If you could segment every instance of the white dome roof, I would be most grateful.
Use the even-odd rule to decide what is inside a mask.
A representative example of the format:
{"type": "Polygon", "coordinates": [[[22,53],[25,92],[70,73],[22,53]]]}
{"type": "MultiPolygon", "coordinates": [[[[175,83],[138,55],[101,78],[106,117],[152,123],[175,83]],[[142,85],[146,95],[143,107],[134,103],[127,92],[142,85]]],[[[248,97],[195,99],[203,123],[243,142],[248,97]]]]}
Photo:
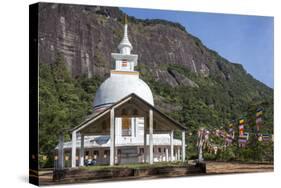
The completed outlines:
{"type": "Polygon", "coordinates": [[[142,80],[137,77],[139,76],[125,75],[111,75],[109,78],[104,81],[98,89],[94,100],[94,108],[95,108],[115,103],[128,95],[133,93],[137,95],[152,105],[154,105],[154,102],[152,93],[148,85],[142,80]]]}

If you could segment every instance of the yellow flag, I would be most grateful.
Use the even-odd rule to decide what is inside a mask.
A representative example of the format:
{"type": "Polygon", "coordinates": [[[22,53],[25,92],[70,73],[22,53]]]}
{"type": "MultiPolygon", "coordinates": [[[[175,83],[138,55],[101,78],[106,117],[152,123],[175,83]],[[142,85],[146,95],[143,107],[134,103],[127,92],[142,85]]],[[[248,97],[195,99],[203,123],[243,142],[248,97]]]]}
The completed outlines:
{"type": "Polygon", "coordinates": [[[260,111],[256,113],[256,117],[258,117],[262,115],[262,111],[260,111]]]}

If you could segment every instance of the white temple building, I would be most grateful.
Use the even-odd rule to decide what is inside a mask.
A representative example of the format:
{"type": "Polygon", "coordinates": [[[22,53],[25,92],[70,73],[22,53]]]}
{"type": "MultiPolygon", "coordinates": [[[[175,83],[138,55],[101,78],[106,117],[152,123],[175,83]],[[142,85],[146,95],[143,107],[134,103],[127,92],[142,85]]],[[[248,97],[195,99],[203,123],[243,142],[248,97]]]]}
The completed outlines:
{"type": "Polygon", "coordinates": [[[98,89],[95,96],[93,106],[95,112],[79,125],[71,130],[72,138],[71,142],[63,142],[63,136],[60,137],[60,142],[56,149],[58,150],[59,165],[63,168],[64,162],[63,162],[65,153],[71,154],[71,164],[72,167],[83,166],[85,159],[95,159],[97,164],[111,164],[109,165],[132,163],[142,163],[149,162],[151,165],[153,162],[166,161],[185,160],[185,134],[186,128],[164,114],[154,107],[153,95],[149,87],[144,81],[139,78],[139,72],[135,71],[134,69],[138,62],[138,55],[131,54],[132,46],[128,38],[127,25],[125,21],[123,38],[118,47],[120,52],[111,54],[114,61],[114,69],[111,70],[110,77],[105,80],[98,89]],[[180,131],[182,139],[174,139],[174,131],[180,131]]]}

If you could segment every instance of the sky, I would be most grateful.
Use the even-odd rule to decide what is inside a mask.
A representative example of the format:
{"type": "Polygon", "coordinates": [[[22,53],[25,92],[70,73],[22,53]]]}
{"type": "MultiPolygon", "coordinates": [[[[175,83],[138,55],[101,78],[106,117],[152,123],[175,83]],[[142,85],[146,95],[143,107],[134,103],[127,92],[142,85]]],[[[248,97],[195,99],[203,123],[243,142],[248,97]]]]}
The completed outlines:
{"type": "Polygon", "coordinates": [[[177,22],[184,26],[189,33],[199,38],[203,43],[207,47],[218,52],[223,57],[227,59],[231,62],[242,64],[246,71],[252,75],[258,80],[273,88],[274,84],[274,38],[273,29],[274,21],[273,17],[236,15],[230,14],[200,13],[202,12],[173,11],[148,9],[122,8],[122,10],[129,15],[141,19],[162,19],[177,22]]]}

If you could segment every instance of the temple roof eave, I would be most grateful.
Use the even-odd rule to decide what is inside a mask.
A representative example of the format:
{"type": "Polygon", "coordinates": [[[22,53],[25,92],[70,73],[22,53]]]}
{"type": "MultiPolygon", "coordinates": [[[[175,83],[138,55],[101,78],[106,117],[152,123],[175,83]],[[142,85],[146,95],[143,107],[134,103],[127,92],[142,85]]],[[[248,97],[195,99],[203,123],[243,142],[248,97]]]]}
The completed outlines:
{"type": "Polygon", "coordinates": [[[115,53],[111,53],[112,58],[114,58],[116,60],[121,60],[126,59],[130,61],[137,61],[138,59],[138,55],[136,54],[125,54],[115,53]]]}

